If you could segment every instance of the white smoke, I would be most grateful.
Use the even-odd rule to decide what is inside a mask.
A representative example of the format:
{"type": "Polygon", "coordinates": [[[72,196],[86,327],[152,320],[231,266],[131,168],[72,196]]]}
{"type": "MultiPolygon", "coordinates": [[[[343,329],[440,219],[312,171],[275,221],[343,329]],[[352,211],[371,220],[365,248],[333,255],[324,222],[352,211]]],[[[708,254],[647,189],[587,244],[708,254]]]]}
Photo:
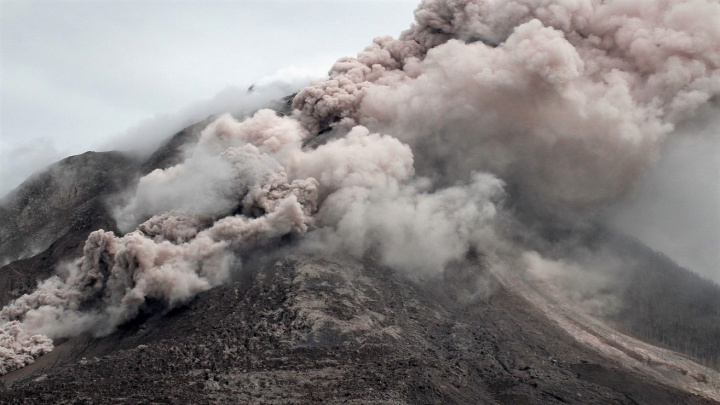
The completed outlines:
{"type": "MultiPolygon", "coordinates": [[[[100,230],[89,236],[82,258],[0,311],[2,352],[0,363],[6,372],[51,349],[50,340],[86,332],[103,335],[137,315],[147,300],[160,301],[171,308],[228,279],[233,268],[241,266],[240,255],[284,238],[303,236],[301,247],[357,255],[376,252],[382,263],[413,274],[438,272],[473,251],[487,252],[504,242],[498,220],[507,183],[515,201],[559,218],[569,211],[593,210],[627,193],[657,158],[661,145],[679,123],[720,94],[720,4],[706,0],[613,2],[587,0],[425,1],[416,10],[417,23],[398,38],[380,37],[355,58],[343,58],[334,65],[327,80],[305,88],[293,99],[294,117],[281,117],[266,109],[243,121],[223,115],[201,132],[197,145],[179,165],[143,176],[131,200],[116,212],[124,237],[100,230]],[[331,128],[327,138],[312,138],[331,128]]],[[[522,256],[530,274],[539,280],[562,277],[569,287],[582,271],[573,264],[527,252],[522,256]]]]}

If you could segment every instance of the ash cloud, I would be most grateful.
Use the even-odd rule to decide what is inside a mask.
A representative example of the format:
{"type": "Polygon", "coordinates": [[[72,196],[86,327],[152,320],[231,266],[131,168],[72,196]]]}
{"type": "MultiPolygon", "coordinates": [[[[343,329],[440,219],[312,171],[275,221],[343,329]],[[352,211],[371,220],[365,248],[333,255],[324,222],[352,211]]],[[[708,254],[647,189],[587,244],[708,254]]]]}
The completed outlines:
{"type": "Polygon", "coordinates": [[[381,36],[355,58],[342,58],[331,68],[329,79],[304,88],[294,99],[292,117],[282,117],[267,109],[241,121],[224,114],[202,131],[197,144],[179,165],[141,177],[132,197],[115,214],[124,236],[101,231],[90,234],[82,257],[0,311],[2,352],[0,363],[7,372],[52,349],[51,340],[88,331],[100,337],[136,315],[148,299],[164,302],[168,308],[190,300],[194,295],[226,281],[241,264],[242,255],[284,238],[299,240],[298,247],[359,256],[376,252],[382,263],[410,274],[434,274],[473,251],[491,255],[495,249],[517,253],[532,279],[570,290],[593,313],[612,306],[596,295],[607,279],[586,273],[588,268],[603,267],[601,256],[581,249],[551,246],[536,252],[531,246],[553,244],[532,230],[527,218],[551,224],[562,219],[576,228],[635,187],[658,158],[665,140],[679,136],[676,129],[720,94],[720,5],[706,0],[615,2],[584,0],[550,1],[427,1],[416,10],[416,23],[396,39],[381,36]],[[329,131],[321,141],[315,135],[329,131]]]}
{"type": "Polygon", "coordinates": [[[716,106],[691,123],[681,125],[678,131],[686,135],[668,140],[663,147],[662,157],[656,166],[648,171],[637,189],[611,206],[605,214],[607,222],[614,227],[638,238],[651,247],[662,252],[681,265],[720,284],[720,254],[717,249],[720,244],[720,224],[717,220],[720,209],[720,184],[717,179],[720,172],[720,111],[716,106]]]}
{"type": "Polygon", "coordinates": [[[646,168],[656,160],[660,145],[679,121],[687,118],[719,93],[718,62],[720,35],[716,22],[720,12],[716,3],[700,0],[688,2],[615,2],[569,1],[565,2],[523,1],[486,2],[482,1],[425,1],[416,12],[417,24],[397,39],[381,38],[354,58],[339,60],[331,71],[330,80],[302,90],[294,102],[309,129],[359,124],[394,134],[414,148],[420,172],[442,170],[445,179],[464,179],[473,170],[487,170],[520,188],[519,194],[537,208],[547,205],[553,212],[560,206],[574,208],[593,207],[621,196],[634,186],[646,168]]]}
{"type": "Polygon", "coordinates": [[[477,174],[471,183],[432,191],[429,181],[415,178],[411,148],[391,136],[375,134],[360,126],[314,149],[301,147],[309,134],[296,119],[281,117],[271,110],[262,110],[242,122],[228,115],[221,116],[201,132],[196,148],[178,166],[156,170],[140,179],[134,197],[116,212],[119,226],[131,230],[123,236],[100,230],[92,233],[86,242],[83,257],[65,266],[63,272],[41,283],[33,293],[20,297],[0,311],[0,319],[5,322],[1,334],[15,337],[3,361],[6,372],[28,362],[28,351],[39,355],[52,349],[49,341],[88,332],[101,337],[137,315],[147,300],[160,301],[169,309],[229,279],[232,270],[240,268],[242,255],[288,236],[298,237],[312,232],[305,247],[335,252],[341,251],[361,257],[371,249],[380,249],[382,263],[410,271],[438,271],[450,261],[459,259],[488,232],[496,212],[492,198],[502,195],[502,181],[488,174],[477,174]],[[410,256],[400,253],[415,248],[417,255],[410,256]]]}
{"type": "MultiPolygon", "coordinates": [[[[325,72],[303,67],[290,66],[276,72],[272,75],[260,78],[252,87],[251,91],[246,87],[229,86],[211,98],[189,105],[174,113],[159,114],[141,121],[121,133],[111,136],[110,140],[84,146],[99,150],[117,150],[134,155],[139,159],[146,159],[165,141],[173,135],[188,126],[196,123],[216,114],[226,112],[238,117],[246,117],[261,108],[278,108],[281,104],[279,100],[301,89],[312,82],[325,78],[325,72]]],[[[35,172],[70,155],[85,152],[78,149],[79,145],[61,145],[49,137],[40,137],[27,144],[13,143],[0,145],[0,159],[3,163],[0,167],[0,198],[4,197],[35,172]]]]}
{"type": "Polygon", "coordinates": [[[280,99],[298,91],[313,82],[325,78],[324,73],[311,69],[300,67],[290,66],[276,72],[270,76],[262,77],[250,87],[242,87],[230,86],[217,93],[214,97],[188,106],[177,112],[170,114],[161,114],[142,121],[123,133],[113,137],[103,148],[120,150],[130,152],[142,158],[146,158],[156,150],[167,138],[188,126],[203,120],[210,116],[225,112],[238,117],[246,117],[261,108],[278,108],[280,99]]]}

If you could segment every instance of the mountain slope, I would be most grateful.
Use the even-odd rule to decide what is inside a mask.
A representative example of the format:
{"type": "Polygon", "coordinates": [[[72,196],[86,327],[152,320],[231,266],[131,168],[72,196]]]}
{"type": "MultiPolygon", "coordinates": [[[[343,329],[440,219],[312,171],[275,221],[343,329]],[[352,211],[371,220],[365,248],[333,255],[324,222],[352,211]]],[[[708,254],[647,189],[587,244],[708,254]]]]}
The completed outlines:
{"type": "MultiPolygon", "coordinates": [[[[148,314],[148,319],[135,321],[109,337],[98,340],[79,338],[65,343],[46,357],[69,357],[54,368],[48,362],[31,365],[34,375],[0,394],[4,404],[37,401],[112,403],[160,402],[165,403],[428,403],[593,403],[602,404],[713,403],[651,381],[587,349],[552,324],[527,301],[497,284],[488,293],[460,303],[438,285],[454,291],[450,279],[414,284],[370,259],[360,263],[352,259],[280,255],[241,275],[237,282],[206,292],[186,306],[164,315],[148,314]]],[[[486,277],[477,263],[463,277],[486,277]]],[[[19,370],[4,377],[6,384],[20,374],[27,376],[29,370],[19,370]]]]}
{"type": "Polygon", "coordinates": [[[9,300],[29,291],[34,288],[37,280],[47,278],[53,271],[55,266],[62,261],[76,258],[80,253],[85,240],[90,232],[97,229],[116,230],[115,222],[107,207],[107,199],[127,188],[136,177],[137,165],[135,160],[117,152],[89,152],[66,158],[52,165],[42,172],[33,176],[4,198],[0,206],[0,283],[0,304],[5,305],[9,300]]]}
{"type": "MultiPolygon", "coordinates": [[[[581,343],[551,320],[526,293],[489,272],[483,258],[475,258],[451,267],[441,276],[415,282],[379,264],[372,254],[362,261],[345,257],[324,257],[292,250],[288,247],[245,257],[243,269],[236,272],[232,283],[208,291],[169,313],[159,302],[147,302],[140,316],[109,336],[97,338],[87,335],[56,342],[57,348],[30,365],[1,377],[6,387],[0,394],[3,403],[79,403],[127,403],[150,402],[173,403],[304,403],[311,402],[350,403],[585,403],[713,403],[712,399],[699,397],[648,378],[646,374],[581,343]]],[[[111,230],[115,223],[103,204],[86,228],[74,228],[57,238],[46,251],[27,259],[16,261],[0,269],[0,277],[45,277],[58,259],[76,254],[90,228],[99,225],[111,230]]],[[[157,162],[173,160],[185,138],[199,129],[188,128],[154,155],[157,162]]],[[[97,203],[118,189],[102,185],[102,176],[93,195],[97,203]]],[[[7,281],[1,285],[3,297],[14,297],[23,289],[7,281]]],[[[71,198],[58,210],[82,215],[71,198]]],[[[32,190],[41,188],[32,181],[22,186],[32,190]]],[[[81,159],[68,159],[76,165],[87,164],[81,159]]]]}

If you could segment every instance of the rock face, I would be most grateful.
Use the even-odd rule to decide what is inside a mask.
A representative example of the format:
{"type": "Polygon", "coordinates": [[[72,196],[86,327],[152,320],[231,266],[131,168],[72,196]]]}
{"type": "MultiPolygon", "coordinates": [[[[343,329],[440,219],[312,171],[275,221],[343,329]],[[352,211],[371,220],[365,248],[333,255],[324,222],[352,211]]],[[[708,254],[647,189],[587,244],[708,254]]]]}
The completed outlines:
{"type": "MultiPolygon", "coordinates": [[[[416,281],[380,265],[371,255],[362,260],[305,254],[282,248],[244,258],[243,270],[237,270],[233,282],[202,293],[187,304],[168,312],[160,303],[147,302],[143,313],[108,337],[83,336],[56,342],[55,350],[26,367],[1,377],[0,404],[71,403],[265,403],[486,404],[546,404],[555,403],[606,404],[714,403],[712,399],[682,391],[579,342],[549,318],[528,295],[492,275],[482,257],[472,257],[434,278],[416,281]]],[[[116,153],[90,153],[66,159],[23,185],[0,206],[1,253],[11,262],[0,269],[0,298],[4,303],[32,288],[36,280],[49,276],[58,261],[76,256],[91,229],[116,229],[105,200],[132,182],[136,173],[174,165],[186,142],[194,140],[204,124],[199,124],[180,133],[143,164],[116,153]]],[[[282,241],[287,248],[294,242],[282,241]]]]}
{"type": "Polygon", "coordinates": [[[488,286],[487,292],[460,300],[443,290],[459,278],[485,277],[480,264],[459,275],[447,274],[444,280],[414,283],[369,259],[362,262],[341,258],[277,255],[240,274],[236,282],[205,293],[186,306],[166,314],[149,314],[104,339],[79,338],[59,345],[57,349],[34,364],[3,377],[6,384],[15,383],[0,394],[2,403],[289,403],[463,404],[478,403],[527,404],[562,403],[606,404],[709,403],[713,402],[655,383],[581,346],[540,314],[527,301],[499,285],[488,286]]]}
{"type": "Polygon", "coordinates": [[[22,294],[34,287],[36,281],[50,275],[57,262],[77,256],[88,234],[95,229],[115,230],[116,226],[107,208],[106,199],[129,186],[137,173],[137,164],[133,159],[117,152],[88,152],[61,160],[40,173],[33,176],[4,198],[0,206],[0,266],[0,302],[3,306],[12,298],[22,294]]]}

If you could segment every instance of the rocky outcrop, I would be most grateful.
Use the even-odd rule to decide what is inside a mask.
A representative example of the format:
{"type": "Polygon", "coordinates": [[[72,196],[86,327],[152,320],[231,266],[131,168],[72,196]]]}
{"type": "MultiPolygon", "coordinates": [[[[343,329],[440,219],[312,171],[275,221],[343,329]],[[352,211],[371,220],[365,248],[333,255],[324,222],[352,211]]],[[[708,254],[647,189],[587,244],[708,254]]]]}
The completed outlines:
{"type": "Polygon", "coordinates": [[[44,171],[33,176],[4,198],[0,206],[0,262],[0,299],[1,305],[35,287],[37,280],[48,277],[60,261],[77,257],[88,234],[97,229],[113,230],[117,227],[108,210],[107,199],[129,186],[137,174],[137,163],[131,158],[118,152],[87,152],[81,155],[69,157],[50,166],[44,171]]]}

